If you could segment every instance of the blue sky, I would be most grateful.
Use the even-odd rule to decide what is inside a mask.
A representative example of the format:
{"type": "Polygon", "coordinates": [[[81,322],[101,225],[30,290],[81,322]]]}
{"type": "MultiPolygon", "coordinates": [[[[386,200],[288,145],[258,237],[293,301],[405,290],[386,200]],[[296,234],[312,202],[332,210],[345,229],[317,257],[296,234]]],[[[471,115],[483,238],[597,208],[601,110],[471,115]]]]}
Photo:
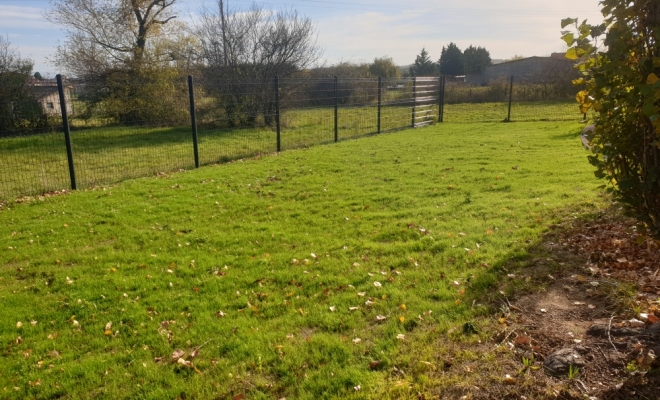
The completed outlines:
{"type": "MultiPolygon", "coordinates": [[[[492,58],[509,58],[515,55],[542,56],[565,49],[559,37],[560,20],[565,17],[587,18],[592,22],[602,21],[597,0],[412,0],[276,0],[257,3],[273,9],[294,8],[300,13],[313,19],[317,23],[318,40],[324,51],[324,57],[329,64],[341,61],[364,62],[378,56],[389,55],[399,65],[410,64],[424,46],[435,61],[439,57],[442,46],[452,41],[464,48],[472,44],[486,47],[491,53],[492,58]]],[[[64,38],[61,28],[42,19],[42,13],[48,12],[50,5],[48,0],[0,0],[0,35],[7,36],[23,56],[35,60],[35,71],[56,74],[55,68],[47,62],[47,58],[64,38]]],[[[178,0],[180,15],[183,20],[194,21],[202,4],[213,6],[214,0],[178,0]]],[[[238,7],[248,7],[253,0],[225,0],[238,7]]]]}

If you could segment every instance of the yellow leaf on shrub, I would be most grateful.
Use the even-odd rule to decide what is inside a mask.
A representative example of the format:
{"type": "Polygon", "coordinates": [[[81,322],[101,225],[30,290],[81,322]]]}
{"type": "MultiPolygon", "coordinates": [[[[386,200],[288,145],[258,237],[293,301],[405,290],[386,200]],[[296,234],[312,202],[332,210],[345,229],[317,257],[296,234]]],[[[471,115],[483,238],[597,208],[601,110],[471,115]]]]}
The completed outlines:
{"type": "Polygon", "coordinates": [[[647,78],[647,79],[646,83],[649,84],[653,85],[654,84],[660,79],[655,73],[651,73],[647,78]]]}

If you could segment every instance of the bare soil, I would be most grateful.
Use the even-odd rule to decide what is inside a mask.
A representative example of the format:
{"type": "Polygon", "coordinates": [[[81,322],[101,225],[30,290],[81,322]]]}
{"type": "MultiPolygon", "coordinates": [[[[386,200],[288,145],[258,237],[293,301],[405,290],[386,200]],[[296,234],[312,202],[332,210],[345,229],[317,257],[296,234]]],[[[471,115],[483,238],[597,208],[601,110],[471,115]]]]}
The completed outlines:
{"type": "Polygon", "coordinates": [[[660,399],[660,362],[660,327],[660,305],[657,290],[660,278],[654,270],[660,267],[660,242],[640,232],[637,221],[621,217],[601,217],[591,221],[573,221],[554,227],[541,242],[529,249],[529,258],[522,267],[514,262],[502,268],[508,280],[489,301],[501,310],[498,314],[475,322],[487,339],[477,341],[455,337],[454,343],[439,356],[444,369],[435,373],[440,384],[428,394],[419,394],[418,398],[512,399],[660,399]],[[562,349],[575,356],[573,373],[551,371],[544,364],[552,354],[562,349]],[[466,351],[482,354],[478,359],[463,356],[466,351]]]}

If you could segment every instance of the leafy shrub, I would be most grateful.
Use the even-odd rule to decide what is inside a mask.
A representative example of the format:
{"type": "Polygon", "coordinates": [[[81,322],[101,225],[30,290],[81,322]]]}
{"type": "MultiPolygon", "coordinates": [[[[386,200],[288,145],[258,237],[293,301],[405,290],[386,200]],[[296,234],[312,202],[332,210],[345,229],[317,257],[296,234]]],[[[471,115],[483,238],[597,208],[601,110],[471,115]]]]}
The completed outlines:
{"type": "Polygon", "coordinates": [[[584,114],[592,108],[595,112],[594,120],[596,127],[592,138],[593,154],[588,159],[597,169],[595,174],[608,182],[610,191],[633,208],[657,233],[660,229],[660,32],[660,3],[656,0],[602,0],[602,4],[605,21],[602,25],[592,25],[570,18],[562,21],[562,29],[572,25],[572,30],[562,32],[563,38],[570,47],[565,57],[578,61],[579,70],[583,76],[574,82],[583,88],[576,97],[584,114]]]}

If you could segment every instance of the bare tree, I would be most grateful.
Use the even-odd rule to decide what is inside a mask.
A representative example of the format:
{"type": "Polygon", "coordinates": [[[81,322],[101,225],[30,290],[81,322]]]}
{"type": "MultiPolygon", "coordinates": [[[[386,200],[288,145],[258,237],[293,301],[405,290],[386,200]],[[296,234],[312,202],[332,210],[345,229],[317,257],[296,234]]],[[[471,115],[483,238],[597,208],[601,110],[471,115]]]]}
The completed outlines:
{"type": "MultiPolygon", "coordinates": [[[[275,76],[283,78],[289,77],[314,65],[320,59],[322,52],[317,43],[315,27],[311,19],[301,16],[294,10],[272,11],[255,4],[246,10],[232,9],[226,6],[226,0],[218,0],[217,9],[202,9],[200,21],[193,30],[200,41],[202,66],[201,70],[205,80],[205,91],[216,98],[215,106],[208,114],[221,115],[222,124],[233,126],[239,125],[272,124],[274,112],[272,83],[275,76]]],[[[280,98],[281,102],[285,102],[292,87],[289,83],[281,85],[280,98]]]]}
{"type": "Polygon", "coordinates": [[[150,53],[150,42],[153,38],[167,33],[166,24],[177,17],[173,7],[177,0],[52,0],[52,10],[44,15],[47,20],[63,26],[67,35],[64,45],[58,47],[54,61],[56,65],[80,76],[98,73],[99,69],[126,68],[134,69],[139,68],[146,62],[152,62],[161,55],[150,53]]]}
{"type": "Polygon", "coordinates": [[[200,22],[196,27],[195,32],[201,43],[202,57],[207,68],[220,69],[230,74],[240,73],[242,76],[254,78],[269,78],[276,75],[286,76],[311,66],[320,59],[322,52],[316,41],[315,27],[311,19],[299,15],[295,10],[273,11],[254,4],[246,11],[235,9],[225,9],[223,1],[219,0],[217,10],[203,9],[200,22]]]}

